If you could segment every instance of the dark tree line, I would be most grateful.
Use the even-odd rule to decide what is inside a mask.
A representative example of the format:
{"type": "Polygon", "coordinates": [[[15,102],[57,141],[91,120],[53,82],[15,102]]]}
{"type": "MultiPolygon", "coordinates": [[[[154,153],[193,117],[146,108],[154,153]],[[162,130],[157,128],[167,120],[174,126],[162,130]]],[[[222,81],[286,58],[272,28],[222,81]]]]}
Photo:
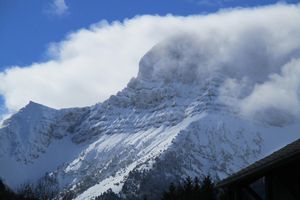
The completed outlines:
{"type": "Polygon", "coordinates": [[[0,182],[0,199],[7,200],[36,200],[33,198],[26,197],[21,194],[18,194],[14,192],[5,185],[2,181],[1,179],[0,182]]]}
{"type": "Polygon", "coordinates": [[[195,177],[193,181],[191,177],[188,177],[184,180],[182,184],[178,185],[177,186],[172,183],[170,185],[168,191],[165,191],[163,195],[162,200],[228,200],[228,195],[225,191],[218,189],[217,189],[210,176],[206,176],[201,182],[198,177],[195,177]]]}
{"type": "MultiPolygon", "coordinates": [[[[230,200],[225,192],[220,190],[215,187],[215,185],[211,179],[210,176],[206,176],[202,181],[196,176],[193,180],[191,177],[187,177],[181,184],[176,185],[171,183],[168,190],[163,193],[161,200],[230,200]]],[[[24,184],[18,192],[16,193],[11,190],[0,180],[0,199],[11,200],[46,200],[55,199],[60,191],[52,179],[42,179],[36,185],[30,184],[24,184]]],[[[110,189],[99,196],[94,200],[125,200],[122,198],[117,194],[116,194],[110,189]]],[[[76,196],[73,195],[62,198],[67,200],[71,199],[76,196]]],[[[143,199],[143,200],[147,200],[146,195],[143,199]]]]}
{"type": "Polygon", "coordinates": [[[50,178],[50,177],[45,176],[44,178],[39,180],[36,184],[29,184],[31,183],[25,184],[19,189],[18,194],[28,199],[37,200],[48,200],[53,199],[58,195],[59,191],[58,185],[57,184],[55,180],[50,178]]]}
{"type": "Polygon", "coordinates": [[[109,190],[105,192],[100,196],[99,196],[94,200],[122,200],[121,198],[110,189],[109,190]]]}
{"type": "MultiPolygon", "coordinates": [[[[193,180],[191,177],[187,177],[181,184],[176,185],[173,183],[170,184],[169,189],[162,194],[162,196],[161,200],[229,200],[229,199],[226,192],[217,188],[216,187],[210,176],[205,176],[202,181],[197,177],[196,176],[193,180]]],[[[96,198],[95,200],[124,200],[128,198],[125,198],[125,199],[116,194],[115,194],[111,189],[96,198]]],[[[142,198],[136,198],[134,199],[143,200],[147,200],[146,196],[142,198]]]]}
{"type": "Polygon", "coordinates": [[[30,183],[22,185],[17,192],[12,191],[12,190],[5,185],[1,179],[0,181],[0,200],[48,200],[53,199],[58,195],[59,191],[58,187],[56,183],[53,179],[49,178],[43,178],[45,179],[41,179],[35,184],[30,184],[30,183]]]}

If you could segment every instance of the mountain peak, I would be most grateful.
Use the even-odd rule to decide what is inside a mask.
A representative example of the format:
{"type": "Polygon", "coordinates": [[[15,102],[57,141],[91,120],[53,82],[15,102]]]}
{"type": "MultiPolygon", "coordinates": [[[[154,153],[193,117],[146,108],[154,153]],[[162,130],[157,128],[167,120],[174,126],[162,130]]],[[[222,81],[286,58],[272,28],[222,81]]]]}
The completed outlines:
{"type": "Polygon", "coordinates": [[[23,108],[34,107],[45,107],[50,108],[46,106],[36,102],[30,100],[29,103],[23,108]]]}
{"type": "Polygon", "coordinates": [[[34,105],[39,104],[35,102],[30,100],[28,104],[29,105],[34,105]]]}
{"type": "Polygon", "coordinates": [[[45,113],[52,112],[56,110],[56,109],[51,108],[47,106],[37,103],[33,101],[29,101],[29,103],[20,110],[21,111],[15,114],[17,115],[21,114],[28,115],[37,115],[37,113],[41,113],[39,114],[45,113]]]}
{"type": "Polygon", "coordinates": [[[203,52],[203,45],[198,42],[193,35],[180,35],[182,36],[177,36],[165,41],[158,44],[145,54],[143,58],[140,60],[138,78],[144,80],[159,81],[168,82],[179,81],[185,83],[190,83],[195,81],[199,81],[204,74],[207,74],[207,64],[213,57],[207,57],[207,52],[203,52]]]}

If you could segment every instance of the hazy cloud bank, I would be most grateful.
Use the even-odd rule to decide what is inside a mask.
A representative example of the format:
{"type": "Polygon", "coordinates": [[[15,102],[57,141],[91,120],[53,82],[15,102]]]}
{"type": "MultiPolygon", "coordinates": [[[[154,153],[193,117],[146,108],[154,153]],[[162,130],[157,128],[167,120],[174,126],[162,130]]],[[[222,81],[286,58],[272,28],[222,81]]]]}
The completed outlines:
{"type": "MultiPolygon", "coordinates": [[[[183,17],[169,16],[141,16],[121,22],[115,22],[109,25],[105,21],[93,25],[88,29],[83,29],[71,34],[62,42],[50,45],[49,52],[51,59],[44,63],[35,63],[30,66],[23,67],[15,66],[0,75],[0,92],[5,98],[7,108],[13,111],[17,110],[31,100],[57,108],[88,105],[104,100],[124,87],[131,78],[137,75],[139,60],[151,47],[161,41],[179,34],[187,36],[187,42],[180,43],[175,40],[171,47],[183,52],[184,59],[177,63],[179,72],[192,75],[191,70],[197,70],[197,74],[204,75],[213,72],[220,71],[228,77],[221,91],[220,100],[230,105],[239,107],[245,115],[251,115],[274,107],[278,110],[289,115],[298,115],[300,104],[300,64],[300,6],[278,4],[273,6],[247,9],[235,9],[223,11],[212,15],[183,17]]],[[[168,71],[168,66],[176,66],[173,60],[164,59],[154,68],[168,71]]]]}

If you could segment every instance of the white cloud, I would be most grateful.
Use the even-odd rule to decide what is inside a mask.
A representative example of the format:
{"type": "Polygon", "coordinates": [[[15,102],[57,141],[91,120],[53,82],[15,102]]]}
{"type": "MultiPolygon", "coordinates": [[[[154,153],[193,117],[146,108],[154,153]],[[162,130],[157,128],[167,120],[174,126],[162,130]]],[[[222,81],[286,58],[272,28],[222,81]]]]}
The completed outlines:
{"type": "MultiPolygon", "coordinates": [[[[0,92],[5,98],[7,108],[13,111],[17,110],[32,100],[56,108],[90,105],[104,100],[124,87],[129,80],[137,74],[139,60],[152,46],[165,39],[180,33],[193,33],[197,38],[197,47],[204,59],[199,60],[199,65],[204,66],[209,70],[222,70],[228,77],[222,92],[221,100],[230,105],[238,105],[242,112],[251,115],[259,110],[275,106],[287,112],[296,113],[300,112],[292,108],[300,105],[299,89],[300,83],[297,78],[299,74],[300,42],[300,5],[291,5],[278,4],[273,6],[248,9],[232,9],[209,15],[181,17],[171,16],[141,16],[121,22],[116,22],[109,24],[104,21],[93,25],[88,29],[82,29],[67,36],[65,40],[59,43],[50,45],[49,52],[51,58],[48,62],[40,63],[35,63],[29,66],[15,66],[0,74],[0,92]]],[[[184,67],[186,63],[180,63],[180,67],[184,67]]]]}
{"type": "Polygon", "coordinates": [[[50,9],[50,13],[61,16],[62,15],[66,14],[68,11],[68,7],[65,1],[66,0],[53,0],[53,4],[52,2],[50,9]]]}
{"type": "Polygon", "coordinates": [[[253,90],[250,95],[245,98],[241,100],[242,110],[245,114],[251,115],[258,114],[262,115],[262,112],[276,112],[276,114],[284,113],[284,115],[297,116],[300,112],[300,57],[296,58],[298,59],[293,59],[286,64],[281,68],[281,73],[271,73],[266,81],[262,83],[256,83],[253,90]]]}
{"type": "Polygon", "coordinates": [[[9,69],[5,72],[0,74],[0,91],[4,95],[6,102],[6,106],[11,110],[17,110],[26,104],[31,100],[38,102],[57,108],[77,106],[86,106],[104,100],[108,97],[124,87],[130,79],[137,74],[139,60],[148,49],[171,33],[175,28],[176,24],[172,25],[173,17],[163,17],[143,16],[130,20],[124,21],[124,23],[116,22],[109,24],[102,22],[94,25],[88,29],[82,29],[68,36],[65,40],[60,43],[50,45],[49,51],[53,59],[43,63],[35,63],[29,66],[24,66],[20,67],[16,66],[9,69]],[[163,28],[163,24],[170,24],[170,26],[163,28]]]}

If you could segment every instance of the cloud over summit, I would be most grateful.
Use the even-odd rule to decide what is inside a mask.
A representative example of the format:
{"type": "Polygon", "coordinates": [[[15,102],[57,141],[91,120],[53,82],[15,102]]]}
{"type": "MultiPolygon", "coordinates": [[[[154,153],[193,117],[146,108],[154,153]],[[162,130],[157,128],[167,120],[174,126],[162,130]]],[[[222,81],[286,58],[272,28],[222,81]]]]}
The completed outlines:
{"type": "Polygon", "coordinates": [[[173,45],[180,51],[183,47],[182,57],[187,59],[176,63],[166,57],[155,64],[158,69],[168,72],[167,67],[177,63],[182,71],[177,72],[190,74],[190,70],[196,70],[198,74],[218,71],[227,74],[228,79],[221,92],[221,100],[230,105],[237,104],[243,112],[251,115],[262,109],[266,109],[271,106],[279,108],[286,112],[296,114],[300,112],[291,106],[299,106],[299,90],[300,82],[298,77],[299,73],[300,45],[300,5],[291,5],[278,4],[271,6],[258,8],[225,10],[215,14],[183,17],[171,16],[140,16],[120,22],[107,23],[103,21],[88,28],[79,30],[67,36],[65,40],[59,43],[50,45],[49,51],[51,56],[48,62],[40,63],[35,63],[29,66],[15,66],[0,74],[0,93],[5,97],[6,105],[10,110],[17,110],[31,100],[57,108],[90,105],[104,100],[124,87],[131,78],[137,75],[139,61],[144,54],[155,45],[160,42],[178,35],[187,35],[187,37],[194,37],[196,41],[193,48],[177,46],[181,44],[173,40],[173,45]],[[197,67],[193,68],[185,63],[191,63],[197,67]]]}

